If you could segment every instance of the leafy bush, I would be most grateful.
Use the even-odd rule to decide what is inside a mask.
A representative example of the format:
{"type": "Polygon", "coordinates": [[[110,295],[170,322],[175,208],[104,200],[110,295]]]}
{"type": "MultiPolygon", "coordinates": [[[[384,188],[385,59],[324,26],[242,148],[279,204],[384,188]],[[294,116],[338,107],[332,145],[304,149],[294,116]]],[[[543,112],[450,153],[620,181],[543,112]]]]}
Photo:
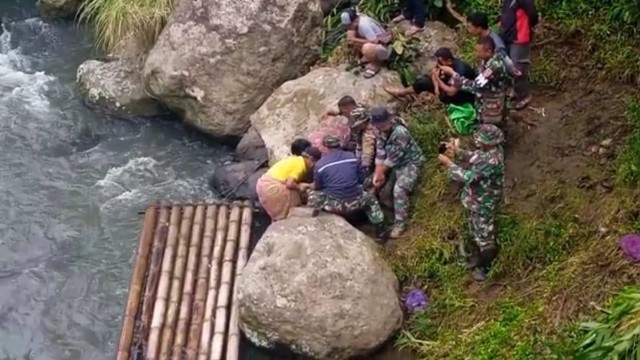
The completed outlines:
{"type": "Polygon", "coordinates": [[[586,322],[580,325],[581,329],[585,332],[583,340],[578,347],[574,359],[579,360],[635,360],[640,358],[640,287],[630,287],[623,290],[612,302],[608,310],[600,309],[604,313],[599,321],[586,322]]]}

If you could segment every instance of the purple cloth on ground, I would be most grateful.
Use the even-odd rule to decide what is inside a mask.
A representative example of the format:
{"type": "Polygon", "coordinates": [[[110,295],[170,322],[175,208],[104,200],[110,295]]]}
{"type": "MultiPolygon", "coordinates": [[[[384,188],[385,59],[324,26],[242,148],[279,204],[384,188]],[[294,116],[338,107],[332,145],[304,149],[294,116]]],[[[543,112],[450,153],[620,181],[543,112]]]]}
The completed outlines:
{"type": "Polygon", "coordinates": [[[628,234],[621,238],[619,242],[619,245],[622,251],[632,260],[636,262],[640,262],[640,235],[636,234],[628,234]]]}
{"type": "Polygon", "coordinates": [[[405,306],[408,312],[412,312],[411,313],[423,310],[428,306],[428,300],[426,295],[423,290],[417,289],[412,289],[407,293],[405,300],[405,306]]]}

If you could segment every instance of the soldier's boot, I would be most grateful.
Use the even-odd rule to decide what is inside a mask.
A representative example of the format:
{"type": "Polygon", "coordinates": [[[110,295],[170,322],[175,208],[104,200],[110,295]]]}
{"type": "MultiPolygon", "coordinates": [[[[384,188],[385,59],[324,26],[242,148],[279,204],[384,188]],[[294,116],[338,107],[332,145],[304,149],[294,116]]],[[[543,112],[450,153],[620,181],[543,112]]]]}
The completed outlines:
{"type": "Polygon", "coordinates": [[[401,238],[405,231],[405,226],[399,224],[395,224],[389,234],[389,238],[394,239],[401,238]]]}
{"type": "Polygon", "coordinates": [[[489,271],[498,253],[498,248],[494,245],[490,246],[480,250],[479,255],[479,263],[474,272],[473,276],[474,280],[478,281],[482,281],[486,280],[489,271]]]}
{"type": "Polygon", "coordinates": [[[475,244],[471,244],[468,253],[469,253],[468,260],[466,264],[466,268],[469,270],[473,269],[479,266],[480,264],[480,253],[478,248],[475,244]]]}
{"type": "Polygon", "coordinates": [[[379,225],[375,225],[375,233],[376,237],[375,241],[380,244],[384,244],[389,237],[389,233],[385,227],[384,224],[377,224],[379,225]]]}

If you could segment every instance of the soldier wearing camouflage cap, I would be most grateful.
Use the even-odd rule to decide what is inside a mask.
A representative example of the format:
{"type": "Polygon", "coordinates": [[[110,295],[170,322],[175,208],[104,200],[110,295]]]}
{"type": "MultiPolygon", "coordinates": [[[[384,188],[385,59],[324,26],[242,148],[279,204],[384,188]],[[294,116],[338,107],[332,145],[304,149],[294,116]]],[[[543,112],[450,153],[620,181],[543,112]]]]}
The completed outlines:
{"type": "Polygon", "coordinates": [[[308,193],[308,205],[315,208],[340,215],[344,215],[362,210],[366,212],[369,220],[376,228],[376,234],[378,239],[382,241],[387,237],[384,225],[384,215],[376,198],[371,194],[364,191],[361,184],[363,180],[358,160],[353,153],[339,149],[341,145],[340,139],[332,135],[326,135],[323,140],[323,145],[329,150],[314,167],[314,181],[313,188],[308,193]]]}
{"type": "Polygon", "coordinates": [[[338,102],[337,109],[330,109],[322,116],[344,116],[348,118],[351,135],[347,148],[352,151],[355,151],[356,156],[360,161],[361,170],[368,174],[373,169],[375,156],[375,135],[374,130],[370,122],[370,113],[366,106],[358,103],[350,96],[344,96],[338,102]]]}
{"type": "Polygon", "coordinates": [[[390,238],[399,238],[406,229],[409,216],[410,196],[417,184],[424,160],[422,151],[401,118],[391,115],[386,108],[380,107],[371,110],[371,122],[375,129],[376,135],[376,149],[375,170],[373,178],[373,184],[376,189],[380,189],[391,178],[396,177],[393,186],[393,204],[395,216],[395,222],[390,234],[390,238]]]}
{"type": "Polygon", "coordinates": [[[473,134],[473,139],[477,149],[472,151],[461,150],[457,148],[457,143],[453,141],[447,144],[447,153],[439,155],[439,159],[448,169],[448,173],[451,179],[464,185],[460,193],[460,199],[467,212],[469,228],[476,246],[476,255],[469,261],[469,267],[475,269],[474,278],[479,281],[484,280],[491,265],[497,254],[497,245],[495,241],[495,216],[503,196],[504,184],[504,152],[501,145],[504,141],[503,132],[496,126],[492,124],[482,124],[473,134]],[[464,167],[459,165],[447,155],[453,156],[455,161],[469,163],[464,167]]]}

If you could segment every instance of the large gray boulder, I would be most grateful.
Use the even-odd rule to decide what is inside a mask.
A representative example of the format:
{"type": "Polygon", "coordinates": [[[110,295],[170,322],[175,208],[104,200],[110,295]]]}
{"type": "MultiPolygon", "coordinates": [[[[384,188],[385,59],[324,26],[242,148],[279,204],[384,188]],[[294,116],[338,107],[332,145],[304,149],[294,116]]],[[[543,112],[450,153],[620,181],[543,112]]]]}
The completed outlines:
{"type": "Polygon", "coordinates": [[[82,0],[37,0],[37,6],[42,16],[50,18],[69,18],[75,16],[81,4],[82,0]]]}
{"type": "Polygon", "coordinates": [[[264,142],[256,130],[252,126],[239,142],[235,150],[236,159],[240,161],[251,161],[249,160],[266,161],[268,158],[268,153],[264,142]]]}
{"type": "Polygon", "coordinates": [[[341,217],[329,214],[322,214],[317,217],[292,217],[271,224],[262,237],[252,254],[237,283],[237,297],[241,327],[250,340],[259,345],[267,346],[283,344],[300,354],[319,359],[344,359],[369,353],[392,336],[401,326],[403,315],[397,295],[398,283],[394,274],[378,252],[377,246],[372,240],[349,224],[341,217]]]}
{"type": "Polygon", "coordinates": [[[141,79],[139,67],[135,59],[127,58],[118,58],[108,61],[88,60],[81,64],[77,71],[77,81],[80,95],[91,105],[100,107],[106,112],[113,115],[126,117],[133,116],[154,116],[166,113],[165,108],[157,101],[145,93],[141,79]]]}
{"type": "Polygon", "coordinates": [[[317,130],[328,127],[334,128],[336,133],[342,132],[347,122],[346,118],[342,117],[322,119],[321,115],[330,107],[336,105],[341,96],[350,95],[357,101],[370,106],[389,106],[394,99],[382,88],[386,84],[393,86],[401,86],[398,74],[388,70],[383,70],[373,78],[367,79],[346,70],[342,67],[337,68],[323,67],[313,70],[304,76],[284,83],[277,89],[251,117],[251,123],[264,142],[268,151],[270,164],[289,155],[291,142],[296,138],[309,136],[317,130]]]}
{"type": "Polygon", "coordinates": [[[88,60],[81,64],[77,71],[77,82],[80,95],[84,97],[85,101],[91,105],[100,107],[109,114],[123,117],[138,116],[156,116],[168,113],[167,109],[145,91],[141,74],[142,68],[146,54],[146,50],[144,46],[134,41],[123,41],[115,47],[112,52],[100,60],[88,60]]]}
{"type": "Polygon", "coordinates": [[[303,74],[318,59],[322,16],[316,0],[297,0],[283,1],[261,0],[178,0],[168,22],[148,57],[144,70],[144,77],[148,90],[168,106],[184,117],[184,121],[213,136],[242,136],[249,127],[249,117],[280,84],[303,74]]]}
{"type": "Polygon", "coordinates": [[[215,192],[221,196],[233,199],[246,199],[254,201],[258,201],[256,190],[256,184],[261,175],[267,171],[267,168],[260,168],[267,164],[263,161],[244,161],[242,162],[225,164],[216,168],[210,180],[210,185],[215,192]]]}

